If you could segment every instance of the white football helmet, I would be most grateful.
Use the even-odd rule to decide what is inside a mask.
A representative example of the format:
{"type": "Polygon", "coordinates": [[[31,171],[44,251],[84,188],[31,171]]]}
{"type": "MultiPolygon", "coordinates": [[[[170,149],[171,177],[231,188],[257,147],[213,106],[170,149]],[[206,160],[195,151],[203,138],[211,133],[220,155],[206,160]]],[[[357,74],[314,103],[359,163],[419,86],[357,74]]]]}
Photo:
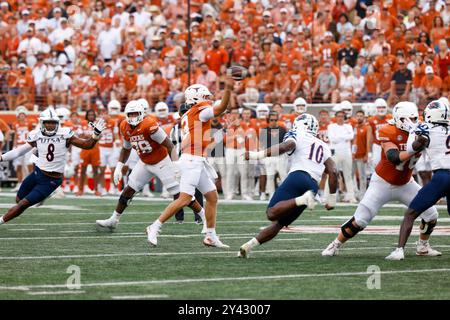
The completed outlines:
{"type": "Polygon", "coordinates": [[[143,98],[141,98],[137,100],[137,103],[141,105],[144,111],[144,112],[146,116],[149,112],[150,108],[149,104],[147,100],[143,98]]]}
{"type": "Polygon", "coordinates": [[[169,114],[169,109],[168,105],[164,102],[158,102],[155,106],[155,113],[157,118],[164,118],[162,119],[168,118],[169,114]]]}
{"type": "Polygon", "coordinates": [[[70,110],[64,107],[60,107],[61,108],[57,108],[55,111],[60,120],[61,121],[65,121],[69,120],[71,112],[70,111],[70,110]]]}
{"type": "Polygon", "coordinates": [[[340,103],[341,107],[341,110],[344,111],[347,117],[351,117],[353,112],[353,107],[351,102],[347,100],[345,100],[340,103]]]}
{"type": "Polygon", "coordinates": [[[315,116],[312,115],[307,113],[298,116],[294,121],[293,125],[293,129],[298,130],[305,130],[309,133],[315,136],[316,136],[319,128],[319,123],[315,116]]]}
{"type": "Polygon", "coordinates": [[[404,131],[409,131],[409,125],[405,124],[404,121],[408,117],[413,123],[417,123],[419,115],[418,114],[418,109],[415,103],[407,101],[403,101],[396,104],[393,110],[393,120],[396,126],[400,129],[404,131]]]}
{"type": "Polygon", "coordinates": [[[375,100],[374,104],[376,108],[377,114],[378,115],[383,116],[387,114],[388,112],[388,106],[386,100],[382,98],[379,98],[375,100]]]}
{"type": "Polygon", "coordinates": [[[342,109],[342,108],[340,103],[338,103],[334,105],[332,109],[333,112],[336,113],[343,110],[342,109]]]}
{"type": "Polygon", "coordinates": [[[125,114],[126,120],[129,124],[133,126],[137,126],[140,122],[142,122],[145,116],[144,107],[135,100],[131,100],[133,101],[128,102],[125,108],[125,114]],[[134,117],[131,117],[128,115],[132,113],[138,113],[138,116],[134,117]]]}
{"type": "Polygon", "coordinates": [[[206,86],[199,84],[195,84],[190,86],[184,92],[186,104],[190,105],[194,105],[204,101],[211,100],[212,96],[212,94],[206,86]]]}
{"type": "Polygon", "coordinates": [[[15,113],[18,118],[20,114],[23,113],[26,115],[28,114],[28,109],[24,106],[19,106],[15,109],[15,113]]]}
{"type": "Polygon", "coordinates": [[[307,104],[306,100],[300,97],[298,97],[293,103],[295,112],[299,114],[302,114],[307,112],[307,104]]]}
{"type": "Polygon", "coordinates": [[[40,113],[39,120],[40,131],[45,135],[47,136],[51,136],[55,135],[59,128],[60,120],[55,110],[51,107],[49,107],[44,111],[40,113]],[[45,122],[55,122],[56,124],[55,129],[53,130],[47,130],[45,126],[45,122]]]}
{"type": "Polygon", "coordinates": [[[256,115],[258,119],[266,119],[268,116],[270,111],[268,106],[265,104],[258,104],[256,110],[256,115]]]}
{"type": "Polygon", "coordinates": [[[448,98],[446,97],[442,97],[438,99],[438,100],[442,102],[450,108],[450,102],[448,98]]]}
{"type": "Polygon", "coordinates": [[[366,103],[362,105],[362,109],[366,117],[368,117],[373,116],[377,114],[377,110],[375,104],[373,103],[366,103]]]}
{"type": "Polygon", "coordinates": [[[443,124],[447,125],[449,124],[450,112],[450,107],[440,100],[435,100],[431,102],[430,102],[425,109],[423,114],[425,122],[435,124],[443,124]]]}
{"type": "Polygon", "coordinates": [[[109,115],[117,115],[120,113],[121,109],[121,105],[119,101],[114,99],[108,103],[107,107],[109,115]]]}

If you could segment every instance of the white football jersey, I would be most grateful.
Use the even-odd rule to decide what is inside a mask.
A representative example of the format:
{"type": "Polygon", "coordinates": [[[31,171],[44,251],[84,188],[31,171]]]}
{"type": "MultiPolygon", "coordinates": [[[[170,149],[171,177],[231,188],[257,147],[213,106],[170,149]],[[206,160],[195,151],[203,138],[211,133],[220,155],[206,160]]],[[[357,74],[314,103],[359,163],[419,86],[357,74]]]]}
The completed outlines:
{"type": "Polygon", "coordinates": [[[74,134],[70,128],[62,128],[60,126],[56,134],[52,136],[47,136],[43,135],[39,128],[34,130],[29,133],[27,140],[28,143],[35,142],[37,146],[38,158],[36,162],[37,167],[44,171],[64,173],[64,170],[66,162],[66,155],[68,151],[68,141],[74,134]]]}
{"type": "Polygon", "coordinates": [[[325,168],[324,162],[331,157],[331,152],[329,147],[326,143],[305,131],[292,129],[286,134],[285,141],[292,140],[296,142],[296,149],[288,155],[291,157],[291,165],[289,173],[294,171],[301,170],[309,173],[313,179],[314,179],[319,183],[325,168]]]}
{"type": "Polygon", "coordinates": [[[430,144],[425,150],[426,154],[427,154],[430,161],[431,166],[431,170],[444,169],[450,169],[450,130],[443,126],[437,125],[430,128],[429,131],[430,144]]]}

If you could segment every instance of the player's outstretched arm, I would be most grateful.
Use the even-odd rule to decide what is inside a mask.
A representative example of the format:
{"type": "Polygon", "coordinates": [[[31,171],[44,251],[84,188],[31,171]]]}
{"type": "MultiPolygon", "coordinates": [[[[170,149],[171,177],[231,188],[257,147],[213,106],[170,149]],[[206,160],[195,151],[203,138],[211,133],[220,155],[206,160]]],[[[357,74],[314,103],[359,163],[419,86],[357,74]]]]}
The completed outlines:
{"type": "Polygon", "coordinates": [[[330,193],[327,198],[326,202],[325,207],[328,210],[333,210],[336,204],[336,195],[338,183],[338,173],[335,162],[331,159],[333,158],[328,158],[324,163],[325,167],[325,171],[328,175],[328,181],[329,185],[330,193]]]}
{"type": "Polygon", "coordinates": [[[394,143],[390,142],[385,142],[381,144],[386,156],[387,160],[394,164],[394,165],[398,165],[403,162],[408,160],[414,156],[417,153],[423,150],[426,146],[428,142],[428,138],[419,136],[417,140],[414,141],[406,151],[400,151],[394,143]]]}
{"type": "Polygon", "coordinates": [[[219,105],[214,107],[213,108],[214,117],[218,117],[219,116],[226,111],[230,103],[231,93],[233,89],[234,85],[234,81],[231,77],[227,77],[225,84],[225,89],[224,94],[219,105]]]}
{"type": "Polygon", "coordinates": [[[35,143],[26,143],[2,155],[0,155],[0,162],[9,161],[13,160],[25,154],[30,151],[35,147],[35,143]]]}
{"type": "Polygon", "coordinates": [[[296,145],[295,141],[291,140],[287,140],[279,144],[273,146],[265,150],[257,151],[259,152],[253,151],[246,151],[245,155],[245,159],[248,160],[257,160],[262,159],[266,157],[277,156],[286,153],[295,149],[296,145]]]}
{"type": "Polygon", "coordinates": [[[106,128],[106,124],[104,120],[105,119],[100,118],[96,123],[90,123],[94,130],[94,132],[91,137],[92,138],[84,139],[80,138],[76,136],[75,135],[71,137],[69,141],[70,145],[73,145],[82,149],[92,149],[98,141],[100,138],[101,132],[106,128]]]}

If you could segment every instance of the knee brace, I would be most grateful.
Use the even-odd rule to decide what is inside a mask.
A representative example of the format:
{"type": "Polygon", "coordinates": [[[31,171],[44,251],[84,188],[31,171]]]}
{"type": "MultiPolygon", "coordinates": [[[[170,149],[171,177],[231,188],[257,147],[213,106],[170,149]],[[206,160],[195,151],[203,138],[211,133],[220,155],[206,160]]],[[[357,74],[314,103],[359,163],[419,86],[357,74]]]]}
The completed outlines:
{"type": "Polygon", "coordinates": [[[128,206],[131,202],[132,201],[132,197],[126,197],[122,195],[120,195],[118,202],[123,205],[126,206],[128,206]]]}
{"type": "Polygon", "coordinates": [[[349,239],[353,237],[358,233],[364,229],[365,228],[358,227],[353,224],[353,221],[355,221],[355,219],[353,216],[352,218],[342,225],[341,228],[342,234],[343,234],[345,238],[349,239]],[[351,233],[347,232],[350,231],[351,233]]]}
{"type": "Polygon", "coordinates": [[[420,228],[420,232],[421,234],[430,235],[433,231],[437,223],[437,220],[433,220],[429,222],[426,222],[423,218],[421,221],[420,228]]]}

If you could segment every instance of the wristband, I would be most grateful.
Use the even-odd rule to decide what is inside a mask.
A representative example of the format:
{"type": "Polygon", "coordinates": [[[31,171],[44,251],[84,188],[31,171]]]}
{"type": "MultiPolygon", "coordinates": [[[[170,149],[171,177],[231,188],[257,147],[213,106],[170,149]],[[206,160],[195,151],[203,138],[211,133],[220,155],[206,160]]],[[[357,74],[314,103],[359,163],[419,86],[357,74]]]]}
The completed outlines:
{"type": "Polygon", "coordinates": [[[250,151],[249,154],[249,159],[252,160],[259,160],[264,158],[265,157],[265,153],[264,151],[260,151],[256,152],[250,151]]]}
{"type": "Polygon", "coordinates": [[[120,170],[122,170],[124,166],[124,163],[119,161],[116,165],[116,169],[117,168],[120,170]]]}

